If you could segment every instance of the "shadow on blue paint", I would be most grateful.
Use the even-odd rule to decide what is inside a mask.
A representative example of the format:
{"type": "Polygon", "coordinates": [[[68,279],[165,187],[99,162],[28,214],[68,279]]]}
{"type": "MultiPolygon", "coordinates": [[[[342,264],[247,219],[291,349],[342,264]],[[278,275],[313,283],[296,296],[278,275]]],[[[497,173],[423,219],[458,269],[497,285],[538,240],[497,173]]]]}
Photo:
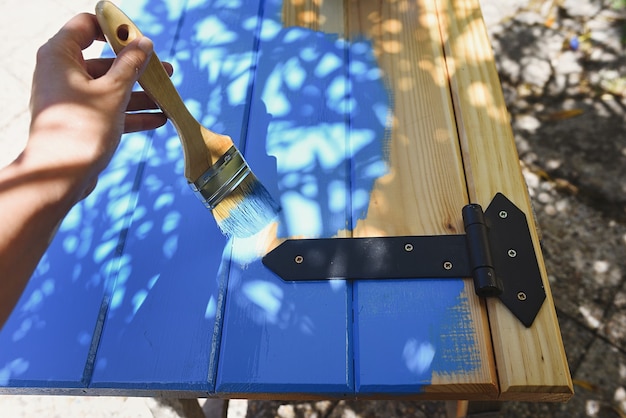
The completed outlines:
{"type": "MultiPolygon", "coordinates": [[[[158,355],[145,349],[169,341],[189,341],[189,336],[179,323],[190,319],[189,326],[207,330],[206,336],[193,341],[194,349],[206,353],[205,367],[193,369],[186,378],[200,382],[196,388],[207,388],[207,367],[219,293],[219,269],[225,242],[212,221],[210,215],[190,192],[182,175],[182,161],[179,141],[173,127],[169,125],[154,132],[126,135],[108,168],[101,175],[97,187],[89,197],[75,206],[65,219],[49,249],[37,268],[13,314],[0,333],[0,386],[83,387],[91,383],[94,367],[100,372],[113,368],[120,374],[137,372],[138,386],[143,378],[149,380],[158,355]],[[213,241],[196,243],[196,234],[206,234],[213,241]],[[100,356],[96,349],[111,347],[100,356]],[[201,258],[201,262],[190,263],[189,258],[201,258]]],[[[186,2],[171,1],[129,2],[124,9],[153,40],[160,56],[165,59],[169,58],[186,2]]],[[[181,359],[174,355],[154,381],[180,375],[181,359]]],[[[178,71],[173,80],[180,86],[197,71],[188,63],[178,64],[170,58],[178,71]]],[[[235,105],[221,107],[226,113],[235,105]]]]}
{"type": "MultiPolygon", "coordinates": [[[[351,230],[359,217],[365,217],[373,184],[387,169],[385,146],[389,108],[389,97],[368,41],[347,42],[338,36],[297,27],[283,28],[280,15],[281,1],[265,1],[262,27],[259,34],[259,48],[245,149],[246,158],[257,175],[282,205],[277,236],[333,237],[343,230],[351,230]],[[264,163],[267,154],[275,159],[275,165],[264,163]]],[[[261,264],[259,251],[265,244],[261,236],[253,239],[234,239],[233,245],[216,390],[222,392],[253,391],[299,392],[305,387],[314,393],[353,392],[352,347],[347,336],[351,331],[351,283],[340,281],[298,284],[283,282],[261,264]]]]}
{"type": "Polygon", "coordinates": [[[246,153],[251,165],[273,186],[282,206],[279,236],[331,237],[341,230],[351,230],[356,224],[356,220],[366,216],[370,193],[375,181],[388,171],[384,153],[388,118],[390,108],[388,95],[368,42],[364,40],[349,43],[335,35],[295,27],[278,30],[274,33],[262,36],[254,89],[246,153]],[[276,159],[277,178],[265,173],[264,168],[268,166],[254,158],[258,155],[270,155],[276,159]],[[258,140],[265,135],[266,141],[258,140]]]}
{"type": "MultiPolygon", "coordinates": [[[[94,193],[70,212],[28,286],[18,306],[0,334],[0,385],[18,386],[37,381],[47,386],[105,386],[129,380],[144,388],[147,381],[173,385],[191,381],[185,389],[211,391],[223,309],[228,304],[225,320],[247,320],[227,329],[231,343],[239,346],[231,359],[253,368],[260,382],[269,375],[277,383],[291,381],[298,370],[274,367],[285,359],[311,371],[305,384],[332,383],[324,388],[346,389],[340,382],[353,379],[345,333],[350,333],[352,285],[345,282],[290,285],[279,280],[262,266],[253,240],[225,240],[210,215],[191,193],[183,176],[182,154],[175,130],[169,125],[152,133],[127,135],[94,193]],[[319,355],[320,350],[341,353],[330,358],[319,355]]],[[[158,53],[175,66],[174,81],[189,108],[204,126],[233,137],[257,176],[282,206],[278,236],[330,237],[355,226],[358,219],[366,217],[372,184],[387,171],[385,149],[391,103],[369,42],[363,38],[350,43],[336,36],[299,28],[283,28],[279,17],[280,1],[266,1],[262,10],[256,1],[167,1],[129,2],[126,10],[162,50],[158,53]]],[[[381,344],[382,355],[393,360],[410,387],[429,381],[432,370],[457,372],[476,363],[451,363],[447,356],[458,339],[438,341],[435,329],[408,328],[391,338],[389,348],[381,344]]],[[[460,302],[455,299],[426,306],[442,312],[460,302]]],[[[361,332],[358,344],[374,344],[380,336],[361,332]]],[[[369,376],[382,376],[389,368],[384,363],[369,376]]],[[[379,301],[358,301],[366,306],[380,306],[379,301]]],[[[251,369],[241,369],[242,377],[251,369]]],[[[366,389],[369,382],[358,381],[366,389]]]]}
{"type": "MultiPolygon", "coordinates": [[[[125,370],[139,380],[155,378],[149,374],[157,359],[150,352],[152,345],[188,341],[198,353],[215,352],[214,321],[220,314],[222,288],[230,266],[230,242],[220,235],[210,215],[192,195],[183,177],[182,155],[175,130],[169,125],[152,133],[126,135],[109,168],[102,174],[95,192],[71,211],[29,283],[15,311],[0,333],[0,385],[21,385],[25,382],[49,382],[44,385],[82,386],[120,379],[125,370]],[[189,342],[189,330],[201,330],[198,337],[189,342]]],[[[245,153],[253,169],[274,196],[286,207],[280,227],[281,236],[300,234],[330,236],[350,226],[350,214],[355,200],[364,215],[367,199],[352,199],[351,193],[366,195],[376,177],[385,169],[381,140],[384,136],[387,97],[365,43],[349,47],[339,39],[297,28],[283,29],[277,18],[259,19],[259,4],[254,1],[182,2],[172,1],[127,2],[121,6],[153,40],[162,59],[169,59],[176,69],[173,78],[190,110],[202,124],[218,132],[229,134],[245,153]],[[253,92],[250,83],[253,70],[258,71],[253,92]],[[262,44],[262,54],[257,56],[252,46],[262,44]],[[351,68],[346,66],[346,57],[351,57],[351,68]],[[250,126],[241,123],[250,116],[250,126]]],[[[293,327],[303,334],[315,334],[319,329],[298,300],[298,292],[285,292],[281,286],[253,278],[241,286],[241,295],[258,309],[251,313],[258,321],[293,327]]],[[[173,356],[164,373],[166,379],[184,366],[173,356]]],[[[194,370],[198,381],[206,380],[207,370],[194,370]]],[[[266,2],[266,12],[279,3],[266,2]]]]}

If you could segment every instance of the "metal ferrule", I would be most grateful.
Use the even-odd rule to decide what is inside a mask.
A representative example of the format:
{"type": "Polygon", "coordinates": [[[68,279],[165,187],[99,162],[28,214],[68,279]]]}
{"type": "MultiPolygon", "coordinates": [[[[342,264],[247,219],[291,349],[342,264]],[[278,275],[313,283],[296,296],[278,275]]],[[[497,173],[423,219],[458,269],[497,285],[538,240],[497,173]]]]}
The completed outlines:
{"type": "Polygon", "coordinates": [[[230,193],[240,184],[251,171],[248,165],[241,154],[233,145],[221,158],[193,183],[190,183],[190,186],[198,198],[204,203],[206,207],[212,210],[230,193]]]}

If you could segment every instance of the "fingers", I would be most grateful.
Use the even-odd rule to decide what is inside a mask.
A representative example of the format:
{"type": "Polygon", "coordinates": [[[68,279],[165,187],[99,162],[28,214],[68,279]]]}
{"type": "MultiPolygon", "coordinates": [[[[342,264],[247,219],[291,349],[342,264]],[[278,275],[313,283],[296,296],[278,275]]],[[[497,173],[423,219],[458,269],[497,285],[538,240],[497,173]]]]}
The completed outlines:
{"type": "Polygon", "coordinates": [[[148,37],[142,37],[132,41],[122,49],[112,63],[110,68],[102,78],[107,78],[107,81],[118,82],[128,87],[129,90],[138,79],[148,62],[153,50],[153,43],[148,37]]]}
{"type": "Polygon", "coordinates": [[[92,59],[85,61],[86,69],[89,75],[94,78],[99,78],[103,76],[110,68],[113,62],[113,58],[99,58],[97,59],[92,59]]]}
{"type": "Polygon", "coordinates": [[[70,41],[76,43],[81,50],[82,50],[90,46],[94,40],[102,40],[103,38],[102,32],[97,22],[95,15],[87,13],[81,13],[69,20],[59,31],[53,38],[53,41],[55,38],[64,43],[70,41]]]}
{"type": "Polygon", "coordinates": [[[161,113],[135,113],[133,114],[128,114],[126,117],[124,127],[124,133],[128,133],[155,129],[165,124],[167,120],[166,116],[161,113]]]}
{"type": "MultiPolygon", "coordinates": [[[[86,61],[86,68],[88,72],[93,78],[97,78],[101,77],[106,74],[111,67],[114,60],[113,58],[99,58],[95,59],[91,59],[86,61]]],[[[173,75],[173,66],[167,62],[163,62],[163,66],[169,76],[173,75]]]]}
{"type": "Polygon", "coordinates": [[[132,92],[130,100],[126,109],[127,112],[132,112],[153,109],[158,109],[158,107],[154,101],[144,92],[132,92]]]}

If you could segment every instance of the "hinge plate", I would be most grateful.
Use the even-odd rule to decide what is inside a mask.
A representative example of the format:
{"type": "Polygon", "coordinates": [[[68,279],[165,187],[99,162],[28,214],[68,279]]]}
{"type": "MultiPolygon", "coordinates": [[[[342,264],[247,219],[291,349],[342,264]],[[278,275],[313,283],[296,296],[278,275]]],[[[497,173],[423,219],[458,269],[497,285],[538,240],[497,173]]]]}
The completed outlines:
{"type": "Polygon", "coordinates": [[[487,227],[489,259],[489,268],[496,272],[499,291],[487,293],[479,289],[475,271],[485,266],[473,260],[469,254],[468,243],[474,241],[468,240],[467,235],[403,236],[363,238],[298,239],[286,240],[263,258],[264,265],[286,281],[314,281],[334,279],[362,280],[369,279],[434,279],[474,277],[477,294],[481,296],[498,296],[513,314],[527,327],[531,326],[545,299],[545,292],[525,214],[503,195],[498,193],[484,213],[484,221],[487,227]]]}
{"type": "Polygon", "coordinates": [[[484,213],[488,225],[490,246],[496,272],[503,285],[503,292],[499,297],[508,309],[527,327],[531,326],[546,297],[540,270],[527,221],[525,214],[502,194],[498,192],[484,213]]]}

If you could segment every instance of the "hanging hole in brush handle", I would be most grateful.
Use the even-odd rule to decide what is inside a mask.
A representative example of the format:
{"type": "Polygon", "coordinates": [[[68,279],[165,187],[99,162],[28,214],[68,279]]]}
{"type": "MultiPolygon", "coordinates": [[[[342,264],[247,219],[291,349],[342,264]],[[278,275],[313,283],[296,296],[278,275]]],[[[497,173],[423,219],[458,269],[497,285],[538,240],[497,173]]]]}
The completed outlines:
{"type": "Polygon", "coordinates": [[[116,33],[117,37],[119,41],[124,42],[128,41],[130,34],[128,25],[124,24],[122,24],[117,28],[116,33]]]}
{"type": "Polygon", "coordinates": [[[105,37],[113,50],[117,54],[126,46],[134,40],[143,36],[143,34],[130,18],[123,13],[116,5],[109,1],[99,1],[95,8],[96,15],[98,22],[105,37]]]}

